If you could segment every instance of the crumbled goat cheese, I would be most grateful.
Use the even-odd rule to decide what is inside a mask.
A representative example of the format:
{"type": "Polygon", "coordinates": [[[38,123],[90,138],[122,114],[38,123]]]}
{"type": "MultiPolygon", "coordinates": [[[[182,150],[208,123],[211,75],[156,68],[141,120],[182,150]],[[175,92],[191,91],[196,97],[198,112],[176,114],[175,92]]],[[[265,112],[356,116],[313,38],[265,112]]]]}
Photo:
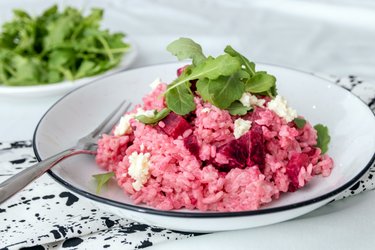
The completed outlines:
{"type": "Polygon", "coordinates": [[[277,115],[284,118],[287,122],[291,122],[293,119],[297,118],[297,114],[296,110],[292,109],[293,108],[288,107],[287,102],[285,98],[279,95],[277,95],[274,99],[269,102],[268,102],[267,106],[270,110],[274,111],[277,115]]]}
{"type": "Polygon", "coordinates": [[[155,115],[155,110],[143,110],[142,108],[138,108],[136,113],[135,116],[143,115],[149,117],[154,117],[155,115]]]}
{"type": "Polygon", "coordinates": [[[239,118],[235,120],[234,125],[234,136],[237,140],[239,138],[248,131],[251,127],[251,121],[246,120],[239,118]]]}
{"type": "Polygon", "coordinates": [[[116,127],[114,131],[114,135],[117,136],[122,136],[122,135],[131,133],[132,129],[129,121],[137,116],[142,115],[149,117],[154,117],[155,113],[155,110],[143,110],[142,108],[138,108],[136,113],[128,114],[126,114],[120,118],[120,121],[116,127]]]}
{"type": "Polygon", "coordinates": [[[134,114],[127,114],[123,116],[122,116],[119,123],[116,127],[114,131],[114,135],[116,136],[120,136],[131,132],[130,119],[134,118],[134,114]]]}
{"type": "Polygon", "coordinates": [[[150,85],[151,89],[156,89],[157,87],[161,82],[161,77],[160,79],[159,77],[155,79],[150,85]]]}
{"type": "Polygon", "coordinates": [[[203,108],[202,110],[201,108],[201,113],[209,113],[210,111],[210,109],[208,108],[203,108]]]}
{"type": "Polygon", "coordinates": [[[259,99],[254,95],[251,94],[247,92],[245,92],[240,99],[240,102],[246,107],[256,106],[263,107],[265,100],[263,99],[259,99]]]}
{"type": "Polygon", "coordinates": [[[129,157],[129,161],[130,165],[128,169],[128,174],[135,180],[132,184],[133,188],[137,191],[139,191],[147,181],[150,176],[149,171],[149,164],[150,153],[143,153],[133,152],[129,157]]]}

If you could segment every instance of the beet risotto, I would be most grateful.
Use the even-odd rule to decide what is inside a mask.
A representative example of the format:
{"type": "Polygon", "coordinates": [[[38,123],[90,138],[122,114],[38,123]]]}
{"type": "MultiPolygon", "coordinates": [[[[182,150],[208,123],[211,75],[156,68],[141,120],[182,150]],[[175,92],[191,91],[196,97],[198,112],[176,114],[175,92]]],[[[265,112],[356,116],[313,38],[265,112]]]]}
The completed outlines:
{"type": "Polygon", "coordinates": [[[166,48],[180,59],[192,59],[192,63],[177,70],[177,78],[170,84],[162,83],[159,78],[151,84],[152,91],[143,98],[143,103],[124,115],[110,135],[103,135],[99,141],[96,159],[98,165],[114,174],[118,184],[137,203],[144,203],[155,208],[166,210],[185,208],[207,211],[232,211],[255,210],[279,197],[282,192],[293,192],[305,186],[316,175],[329,176],[333,167],[333,161],[326,153],[330,139],[327,127],[318,123],[314,127],[287,104],[286,100],[277,93],[275,77],[263,71],[256,71],[253,63],[229,46],[224,49],[225,53],[215,58],[203,54],[200,46],[190,39],[180,38],[166,48]]]}

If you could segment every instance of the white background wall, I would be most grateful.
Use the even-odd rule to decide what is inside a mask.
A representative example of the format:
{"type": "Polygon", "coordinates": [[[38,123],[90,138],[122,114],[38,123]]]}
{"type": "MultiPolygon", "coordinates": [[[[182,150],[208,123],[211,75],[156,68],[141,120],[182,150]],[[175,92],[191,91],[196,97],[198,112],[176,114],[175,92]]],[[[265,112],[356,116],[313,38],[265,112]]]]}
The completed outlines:
{"type": "MultiPolygon", "coordinates": [[[[356,74],[368,80],[375,81],[375,1],[365,0],[330,0],[326,1],[298,0],[248,0],[194,0],[184,1],[162,0],[118,0],[70,1],[56,1],[63,5],[72,5],[88,10],[92,5],[106,8],[104,25],[113,30],[123,31],[129,34],[139,46],[140,56],[133,67],[176,60],[165,51],[165,46],[174,39],[181,36],[189,36],[201,43],[210,53],[219,54],[226,44],[231,44],[256,61],[283,65],[308,71],[318,72],[336,75],[356,74]]],[[[15,7],[26,8],[36,14],[54,2],[42,0],[16,0],[8,1],[2,0],[0,4],[0,22],[11,18],[10,10],[15,7]]]]}

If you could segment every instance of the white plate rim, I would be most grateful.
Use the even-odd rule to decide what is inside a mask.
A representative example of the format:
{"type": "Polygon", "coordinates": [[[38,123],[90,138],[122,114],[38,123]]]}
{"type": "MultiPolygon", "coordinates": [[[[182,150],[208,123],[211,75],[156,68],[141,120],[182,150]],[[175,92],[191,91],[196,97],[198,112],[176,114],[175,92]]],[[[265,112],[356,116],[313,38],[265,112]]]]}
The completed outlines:
{"type": "MultiPolygon", "coordinates": [[[[375,151],[368,163],[364,166],[360,172],[347,182],[332,191],[311,199],[283,206],[268,208],[264,208],[260,210],[254,210],[230,212],[212,212],[208,211],[202,212],[190,212],[171,210],[161,210],[145,207],[141,207],[137,205],[123,203],[93,194],[85,191],[72,185],[57,175],[51,170],[47,172],[52,178],[63,186],[80,195],[93,201],[116,207],[121,209],[125,209],[137,212],[169,217],[192,218],[222,218],[229,217],[254,216],[282,212],[303,207],[324,201],[330,198],[333,198],[353,185],[366,173],[375,161],[375,151]]],[[[111,76],[107,76],[93,81],[87,84],[78,87],[72,91],[66,94],[50,107],[38,122],[33,135],[33,151],[38,161],[41,161],[42,159],[38,151],[36,142],[38,129],[45,116],[62,100],[71,93],[94,83],[99,80],[111,76]]],[[[275,64],[257,62],[259,64],[282,68],[310,75],[331,84],[333,83],[325,78],[310,72],[300,70],[275,64]]],[[[334,84],[333,87],[346,91],[353,97],[359,101],[372,115],[375,120],[375,115],[369,107],[357,96],[346,89],[334,84]]],[[[150,68],[155,66],[170,65],[178,65],[178,62],[169,62],[167,63],[163,63],[155,64],[134,68],[126,71],[131,71],[150,68]]]]}

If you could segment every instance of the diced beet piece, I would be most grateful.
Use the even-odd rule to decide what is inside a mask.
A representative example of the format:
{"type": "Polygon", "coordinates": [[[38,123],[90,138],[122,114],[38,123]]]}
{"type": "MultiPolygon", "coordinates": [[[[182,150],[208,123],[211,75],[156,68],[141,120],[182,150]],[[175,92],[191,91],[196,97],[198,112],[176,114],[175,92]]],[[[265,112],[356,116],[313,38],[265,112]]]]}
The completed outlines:
{"type": "Polygon", "coordinates": [[[191,153],[198,158],[199,156],[199,152],[200,148],[198,144],[198,141],[196,137],[192,132],[188,137],[184,138],[184,144],[185,146],[190,152],[191,153]]]}
{"type": "Polygon", "coordinates": [[[316,152],[316,148],[312,148],[307,152],[305,153],[310,157],[314,156],[316,152]]]}
{"type": "Polygon", "coordinates": [[[182,73],[189,65],[186,65],[177,69],[177,76],[179,77],[182,73]]]}
{"type": "Polygon", "coordinates": [[[219,169],[244,168],[245,168],[248,155],[248,150],[246,149],[246,145],[241,145],[243,144],[238,141],[240,140],[233,140],[219,148],[217,154],[221,154],[227,157],[228,161],[229,161],[228,164],[222,165],[218,164],[219,169]]]}
{"type": "Polygon", "coordinates": [[[292,192],[296,191],[299,187],[298,174],[299,176],[300,171],[303,166],[306,167],[307,163],[308,163],[309,159],[308,155],[305,153],[295,153],[297,154],[293,154],[286,167],[286,174],[288,175],[290,182],[288,190],[290,192],[292,192]]]}
{"type": "Polygon", "coordinates": [[[226,156],[229,162],[224,166],[217,164],[219,169],[243,168],[252,166],[256,164],[261,171],[264,169],[265,159],[265,150],[264,139],[262,130],[261,126],[254,124],[254,126],[246,133],[239,138],[240,139],[233,140],[219,148],[217,153],[226,156]]]}
{"type": "Polygon", "coordinates": [[[169,115],[162,120],[165,125],[166,126],[161,127],[164,132],[168,135],[175,139],[179,136],[183,134],[186,130],[191,128],[191,125],[181,116],[173,112],[170,112],[169,115]]]}
{"type": "Polygon", "coordinates": [[[253,125],[252,129],[249,131],[250,135],[250,151],[249,149],[250,154],[247,160],[247,165],[250,166],[254,165],[258,165],[260,171],[263,171],[265,164],[265,144],[262,127],[258,125],[253,125]]]}

